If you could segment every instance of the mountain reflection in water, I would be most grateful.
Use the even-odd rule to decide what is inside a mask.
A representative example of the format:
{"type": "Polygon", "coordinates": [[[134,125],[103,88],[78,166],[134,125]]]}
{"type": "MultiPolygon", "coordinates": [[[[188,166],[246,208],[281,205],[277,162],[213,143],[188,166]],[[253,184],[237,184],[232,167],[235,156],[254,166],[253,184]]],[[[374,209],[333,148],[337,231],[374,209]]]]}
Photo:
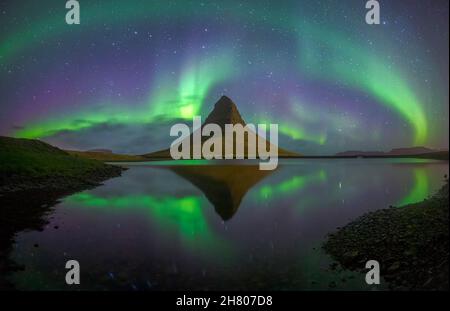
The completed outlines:
{"type": "Polygon", "coordinates": [[[242,200],[246,193],[257,183],[273,172],[268,170],[260,170],[258,165],[213,165],[208,166],[172,166],[167,168],[169,169],[193,184],[201,190],[214,207],[216,211],[224,221],[231,219],[237,211],[242,200]]]}

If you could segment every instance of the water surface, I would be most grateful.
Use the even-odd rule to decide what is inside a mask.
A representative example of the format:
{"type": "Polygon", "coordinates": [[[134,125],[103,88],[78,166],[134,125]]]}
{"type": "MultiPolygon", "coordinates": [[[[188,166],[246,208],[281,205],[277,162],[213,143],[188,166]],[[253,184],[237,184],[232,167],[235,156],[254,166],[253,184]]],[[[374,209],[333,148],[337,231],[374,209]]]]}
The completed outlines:
{"type": "Polygon", "coordinates": [[[82,289],[97,290],[118,289],[133,290],[186,289],[368,289],[362,274],[330,269],[331,260],[320,248],[327,234],[368,211],[420,201],[439,189],[448,170],[448,162],[429,160],[399,159],[310,159],[306,160],[282,160],[276,171],[260,171],[257,165],[249,164],[244,165],[202,161],[125,163],[129,168],[122,177],[109,180],[102,186],[64,198],[49,216],[49,223],[41,232],[31,231],[18,233],[11,258],[18,263],[25,265],[26,269],[13,275],[12,280],[17,289],[82,289]],[[65,262],[71,259],[77,259],[81,266],[81,285],[74,287],[65,284],[65,262]]]}

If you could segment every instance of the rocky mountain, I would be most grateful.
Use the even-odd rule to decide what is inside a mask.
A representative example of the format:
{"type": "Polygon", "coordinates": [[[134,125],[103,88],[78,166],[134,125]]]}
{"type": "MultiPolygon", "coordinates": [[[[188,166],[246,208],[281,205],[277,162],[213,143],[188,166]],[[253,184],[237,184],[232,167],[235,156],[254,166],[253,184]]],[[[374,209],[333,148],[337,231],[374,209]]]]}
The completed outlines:
{"type": "Polygon", "coordinates": [[[222,96],[216,103],[212,112],[208,116],[205,121],[205,124],[209,124],[213,123],[219,125],[224,131],[225,124],[240,124],[245,125],[245,122],[241,116],[235,103],[231,99],[226,96],[222,96]]]}
{"type": "MultiPolygon", "coordinates": [[[[235,103],[227,96],[222,96],[216,103],[212,111],[205,120],[201,127],[202,130],[207,124],[216,124],[222,129],[222,137],[216,139],[222,139],[222,155],[225,156],[225,147],[226,139],[230,139],[230,137],[225,137],[225,124],[231,124],[233,125],[240,124],[245,127],[246,123],[239,112],[235,103]]],[[[244,153],[246,158],[248,155],[247,148],[251,146],[250,150],[255,149],[256,151],[257,144],[262,138],[252,131],[249,135],[245,135],[244,140],[244,153]],[[254,141],[256,146],[251,145],[249,144],[254,141]]],[[[171,158],[169,149],[162,150],[142,155],[148,158],[171,158]]],[[[300,156],[298,153],[292,152],[278,147],[278,157],[293,157],[300,156]]],[[[194,148],[193,137],[194,133],[190,133],[192,134],[186,139],[190,139],[191,149],[191,155],[194,148]]],[[[201,144],[208,140],[211,142],[212,138],[205,136],[201,136],[201,144]]],[[[265,140],[266,144],[266,150],[269,150],[269,146],[271,143],[267,140],[265,140]]],[[[233,142],[234,157],[236,154],[236,142],[233,142]]],[[[269,126],[267,128],[267,138],[269,138],[269,126]]],[[[273,146],[272,149],[277,147],[273,146]]]]}

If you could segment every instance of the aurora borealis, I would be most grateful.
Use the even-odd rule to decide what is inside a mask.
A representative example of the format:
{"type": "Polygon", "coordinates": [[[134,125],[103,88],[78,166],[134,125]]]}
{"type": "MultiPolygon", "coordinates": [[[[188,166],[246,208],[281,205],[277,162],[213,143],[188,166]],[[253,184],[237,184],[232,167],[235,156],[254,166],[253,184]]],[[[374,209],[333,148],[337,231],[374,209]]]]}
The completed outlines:
{"type": "Polygon", "coordinates": [[[0,91],[2,95],[0,122],[0,134],[20,137],[39,138],[64,148],[81,149],[105,148],[124,153],[142,153],[166,147],[171,140],[168,128],[180,120],[191,121],[194,115],[207,116],[216,100],[224,94],[233,99],[245,120],[252,123],[266,122],[279,123],[281,145],[293,150],[311,154],[326,154],[352,149],[386,150],[397,147],[421,145],[437,148],[448,148],[449,67],[448,32],[448,1],[380,1],[382,24],[368,26],[364,20],[366,10],[363,1],[199,1],[81,1],[81,25],[68,25],[64,22],[65,12],[64,1],[0,1],[0,91]]]}

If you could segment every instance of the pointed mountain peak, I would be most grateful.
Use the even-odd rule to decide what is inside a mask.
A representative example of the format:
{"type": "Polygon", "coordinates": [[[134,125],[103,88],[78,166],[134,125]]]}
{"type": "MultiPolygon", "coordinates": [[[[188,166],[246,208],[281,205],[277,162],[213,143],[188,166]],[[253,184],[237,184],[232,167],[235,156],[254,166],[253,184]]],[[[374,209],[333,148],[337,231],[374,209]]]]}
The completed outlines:
{"type": "Polygon", "coordinates": [[[234,102],[230,98],[226,96],[222,96],[216,103],[212,112],[208,116],[205,121],[205,124],[212,123],[217,124],[222,127],[226,124],[240,124],[245,125],[245,121],[242,118],[234,102]]]}
{"type": "Polygon", "coordinates": [[[228,97],[224,95],[216,102],[215,106],[216,106],[232,107],[232,106],[236,107],[235,103],[228,97]]]}
{"type": "MultiPolygon", "coordinates": [[[[234,125],[239,124],[246,127],[246,124],[233,101],[228,96],[223,96],[215,103],[214,108],[205,120],[202,127],[208,124],[216,124],[220,126],[222,131],[222,137],[225,132],[225,125],[230,124],[234,125]]],[[[144,157],[151,158],[171,158],[170,149],[163,150],[143,155],[144,157]]],[[[278,155],[284,157],[293,157],[300,155],[297,153],[278,148],[278,155]]],[[[257,136],[256,141],[260,139],[266,141],[266,146],[269,146],[270,142],[264,138],[259,137],[254,131],[250,131],[252,134],[245,135],[244,145],[247,146],[249,135],[257,136]]],[[[185,139],[188,139],[191,146],[193,146],[194,142],[193,138],[194,132],[185,139]]],[[[211,138],[210,137],[201,135],[201,141],[202,143],[211,138]]],[[[225,149],[222,148],[223,157],[225,149]]],[[[191,148],[191,157],[192,155],[193,147],[191,148]]],[[[248,148],[246,147],[243,149],[248,150],[248,148]]],[[[237,142],[233,142],[234,146],[237,142]]]]}

